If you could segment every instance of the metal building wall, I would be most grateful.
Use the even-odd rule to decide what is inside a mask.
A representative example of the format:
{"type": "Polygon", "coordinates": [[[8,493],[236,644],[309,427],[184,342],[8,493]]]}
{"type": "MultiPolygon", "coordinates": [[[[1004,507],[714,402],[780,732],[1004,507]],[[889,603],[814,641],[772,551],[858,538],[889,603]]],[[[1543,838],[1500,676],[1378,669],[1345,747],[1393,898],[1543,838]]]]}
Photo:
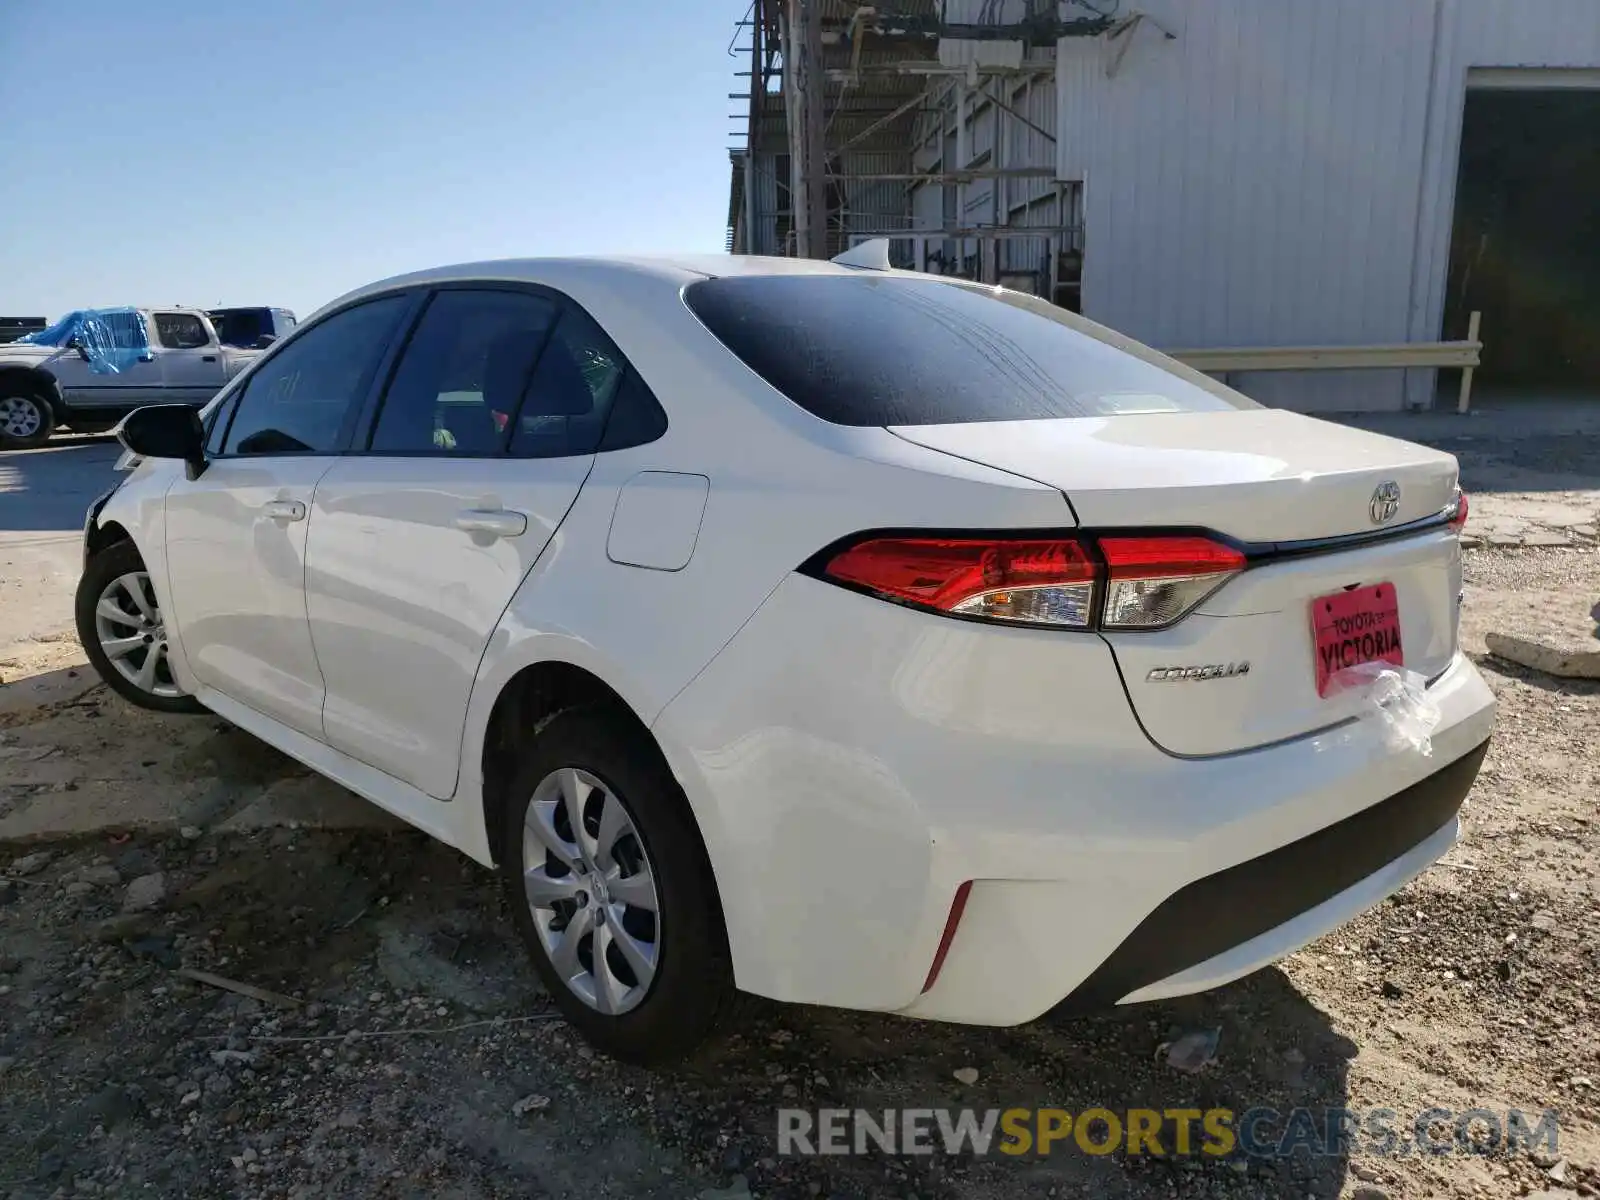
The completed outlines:
{"type": "MultiPolygon", "coordinates": [[[[1056,95],[1053,77],[1054,47],[1024,51],[1019,43],[994,43],[1012,48],[998,57],[1042,70],[1004,75],[981,75],[978,86],[967,85],[967,162],[955,162],[956,81],[939,79],[930,86],[930,112],[919,118],[912,140],[912,160],[915,170],[953,169],[973,165],[1006,168],[1055,166],[1056,95]],[[998,110],[981,91],[997,96],[1014,111],[998,110]]],[[[959,206],[954,203],[956,187],[937,183],[921,183],[910,190],[910,214],[914,230],[934,230],[953,224],[975,227],[1061,226],[1060,187],[1050,178],[978,178],[965,185],[959,206]]],[[[1011,286],[1024,286],[1017,272],[1033,272],[1035,279],[1026,285],[1043,295],[1049,293],[1049,260],[1064,239],[1058,234],[1042,234],[1035,238],[998,238],[994,266],[1011,286]]],[[[951,263],[963,255],[975,259],[979,252],[978,239],[968,239],[964,246],[955,241],[934,243],[930,249],[942,249],[951,263]]],[[[969,42],[951,42],[947,57],[960,58],[969,42]]]]}
{"type": "MultiPolygon", "coordinates": [[[[747,232],[747,253],[758,255],[771,255],[783,253],[777,237],[777,222],[780,205],[779,183],[777,173],[779,162],[777,154],[757,152],[752,156],[752,172],[746,177],[746,185],[753,193],[752,208],[755,219],[752,226],[747,232]]],[[[788,189],[785,181],[782,205],[784,209],[788,208],[788,189]]]]}
{"type": "MultiPolygon", "coordinates": [[[[1138,7],[1175,36],[1169,40],[1150,20],[1135,26],[1122,50],[1105,38],[1061,41],[1057,56],[1060,177],[1084,182],[1085,261],[1084,306],[1086,314],[1163,348],[1431,340],[1439,335],[1467,66],[1600,64],[1600,0],[1209,0],[1142,0],[1138,7]]],[[[1401,407],[1409,388],[1402,372],[1321,372],[1240,377],[1242,388],[1265,402],[1311,410],[1401,407]]],[[[1411,372],[1411,402],[1429,397],[1432,372],[1411,372]]]]}
{"type": "MultiPolygon", "coordinates": [[[[1469,74],[1474,68],[1600,68],[1600,0],[1442,0],[1427,144],[1421,176],[1409,340],[1438,338],[1443,319],[1464,103],[1469,74]]],[[[1431,373],[1411,372],[1407,385],[1407,403],[1421,406],[1431,398],[1431,373]]]]}
{"type": "Polygon", "coordinates": [[[840,168],[845,178],[845,233],[856,233],[909,228],[912,221],[906,194],[906,183],[902,180],[875,180],[850,177],[879,173],[905,173],[908,167],[904,150],[851,150],[842,154],[840,168]]]}

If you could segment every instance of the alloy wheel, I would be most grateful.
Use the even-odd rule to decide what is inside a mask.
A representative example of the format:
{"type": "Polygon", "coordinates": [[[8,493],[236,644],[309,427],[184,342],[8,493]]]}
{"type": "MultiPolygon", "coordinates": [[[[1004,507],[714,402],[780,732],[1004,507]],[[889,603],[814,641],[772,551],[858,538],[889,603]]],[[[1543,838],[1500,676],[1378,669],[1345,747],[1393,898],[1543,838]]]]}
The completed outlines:
{"type": "Polygon", "coordinates": [[[22,440],[34,437],[43,425],[44,417],[39,401],[27,396],[12,395],[0,399],[0,435],[22,440]]]}
{"type": "Polygon", "coordinates": [[[586,1005],[606,1015],[622,1015],[644,1001],[660,965],[661,934],[655,869],[623,798],[596,776],[577,767],[551,771],[535,788],[524,822],[522,857],[524,891],[541,945],[566,988],[586,1005]]]}
{"type": "Polygon", "coordinates": [[[172,675],[168,658],[168,642],[163,619],[147,572],[140,571],[117,576],[102,591],[94,610],[95,632],[100,645],[115,670],[135,687],[153,696],[174,698],[186,695],[172,675]]]}

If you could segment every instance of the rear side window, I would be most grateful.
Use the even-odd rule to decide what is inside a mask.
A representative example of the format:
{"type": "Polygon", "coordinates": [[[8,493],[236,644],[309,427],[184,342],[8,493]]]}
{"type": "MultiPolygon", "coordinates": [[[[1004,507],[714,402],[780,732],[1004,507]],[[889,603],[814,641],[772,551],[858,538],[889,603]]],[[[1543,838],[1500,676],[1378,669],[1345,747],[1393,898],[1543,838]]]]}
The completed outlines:
{"type": "Polygon", "coordinates": [[[627,369],[627,362],[595,322],[575,307],[564,310],[537,363],[518,414],[511,443],[511,454],[521,457],[559,457],[594,453],[600,445],[609,411],[627,369]]]}
{"type": "Polygon", "coordinates": [[[1075,327],[1071,313],[1021,293],[968,287],[938,280],[861,274],[740,276],[704,280],[686,288],[685,302],[705,326],[752,370],[798,405],[832,423],[850,426],[902,426],[1229,409],[1258,406],[1224,389],[1188,381],[1075,327]]]}
{"type": "Polygon", "coordinates": [[[508,425],[519,406],[538,357],[557,316],[556,305],[545,299],[520,292],[449,290],[434,295],[409,342],[384,399],[370,447],[373,453],[407,455],[446,453],[485,455],[502,452],[509,436],[508,425]]]}
{"type": "Polygon", "coordinates": [[[599,449],[603,451],[619,450],[647,444],[663,436],[667,428],[667,418],[659,403],[633,367],[629,367],[620,381],[599,449]]]}

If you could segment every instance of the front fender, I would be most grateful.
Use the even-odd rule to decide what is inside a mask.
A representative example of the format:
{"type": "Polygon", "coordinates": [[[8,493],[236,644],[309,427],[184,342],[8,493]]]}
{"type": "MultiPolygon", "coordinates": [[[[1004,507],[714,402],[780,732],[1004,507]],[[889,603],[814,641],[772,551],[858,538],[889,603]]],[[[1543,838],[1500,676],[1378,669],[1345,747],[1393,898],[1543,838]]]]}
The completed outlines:
{"type": "MultiPolygon", "coordinates": [[[[167,493],[184,466],[172,460],[145,460],[109,493],[96,501],[85,516],[85,562],[94,550],[115,540],[113,526],[134,542],[149,574],[163,613],[173,613],[166,550],[165,522],[167,493]]],[[[189,670],[177,621],[168,621],[168,660],[175,679],[187,691],[194,693],[199,685],[189,670]]]]}

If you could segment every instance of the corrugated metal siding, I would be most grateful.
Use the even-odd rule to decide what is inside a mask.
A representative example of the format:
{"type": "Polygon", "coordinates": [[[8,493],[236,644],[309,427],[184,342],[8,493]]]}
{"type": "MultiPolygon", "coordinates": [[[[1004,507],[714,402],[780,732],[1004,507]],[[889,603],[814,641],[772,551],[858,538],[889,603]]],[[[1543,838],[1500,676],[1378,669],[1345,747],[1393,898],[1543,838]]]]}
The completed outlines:
{"type": "MultiPolygon", "coordinates": [[[[913,149],[913,161],[917,170],[932,170],[943,164],[951,167],[982,163],[992,167],[1054,166],[1057,107],[1053,80],[1044,73],[1023,76],[983,79],[981,89],[969,89],[967,164],[954,163],[954,133],[940,136],[941,128],[954,130],[956,87],[940,83],[934,85],[940,115],[922,117],[913,149]],[[987,101],[993,95],[1027,118],[1037,129],[987,101]]],[[[912,191],[910,200],[913,229],[936,230],[953,221],[972,226],[1054,226],[1063,223],[1056,182],[1047,178],[979,179],[967,184],[960,214],[953,208],[954,186],[923,184],[912,191]]],[[[1043,234],[1039,238],[999,239],[996,266],[1001,273],[1032,272],[1036,278],[1028,285],[1044,292],[1050,283],[1049,262],[1060,236],[1043,234]]],[[[969,238],[964,248],[954,241],[934,243],[929,251],[942,250],[952,261],[961,254],[977,255],[977,243],[969,238]]],[[[1029,52],[1033,61],[1053,62],[1053,48],[1029,52]]]]}
{"type": "Polygon", "coordinates": [[[757,153],[754,157],[753,167],[755,226],[749,233],[749,254],[769,255],[782,253],[782,247],[776,243],[776,219],[779,208],[778,180],[776,174],[776,155],[768,153],[757,153]]]}
{"type": "MultiPolygon", "coordinates": [[[[1107,39],[1066,39],[1058,46],[1059,174],[1085,183],[1085,311],[1160,347],[1390,342],[1438,336],[1466,69],[1470,65],[1587,65],[1600,61],[1600,4],[1595,0],[1306,0],[1144,0],[1139,7],[1177,36],[1170,41],[1148,22],[1138,25],[1115,73],[1107,39]]],[[[1239,381],[1253,396],[1302,408],[1399,407],[1404,390],[1401,372],[1260,375],[1239,381]]]]}
{"type": "MultiPolygon", "coordinates": [[[[938,47],[939,61],[946,66],[964,66],[970,63],[986,66],[1014,68],[1023,62],[1024,47],[1020,41],[991,40],[982,41],[942,38],[938,47]]],[[[943,0],[943,16],[946,21],[973,24],[1002,24],[1020,21],[1029,15],[1030,6],[1027,0],[943,0]]]]}
{"type": "MultiPolygon", "coordinates": [[[[847,180],[845,184],[846,219],[847,233],[907,228],[910,221],[904,182],[889,180],[847,180]]],[[[882,152],[845,152],[841,169],[846,176],[856,173],[905,173],[909,169],[904,151],[882,152]]]]}
{"type": "MultiPolygon", "coordinates": [[[[1056,145],[1051,139],[1058,127],[1058,108],[1053,80],[1043,76],[1035,76],[1005,84],[1006,103],[1040,129],[1033,128],[1008,113],[1003,117],[1006,142],[1004,159],[1007,166],[1050,166],[1056,163],[1056,145]]],[[[1049,179],[1023,178],[1006,180],[1005,187],[1009,205],[1013,207],[1055,192],[1055,183],[1049,179]]]]}

